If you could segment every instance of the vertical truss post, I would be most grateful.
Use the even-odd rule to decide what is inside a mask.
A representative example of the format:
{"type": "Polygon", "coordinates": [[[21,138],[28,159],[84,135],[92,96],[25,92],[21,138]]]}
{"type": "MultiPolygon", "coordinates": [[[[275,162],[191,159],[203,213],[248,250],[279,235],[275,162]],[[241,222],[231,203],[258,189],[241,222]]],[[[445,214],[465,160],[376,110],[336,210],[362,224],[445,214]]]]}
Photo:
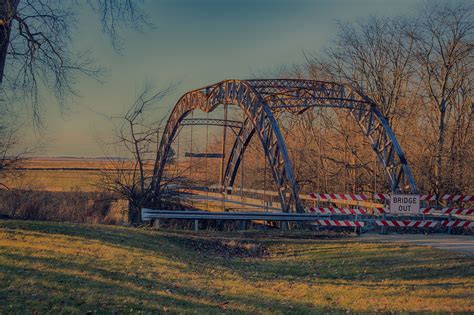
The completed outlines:
{"type": "Polygon", "coordinates": [[[224,122],[222,140],[222,156],[220,168],[220,176],[219,183],[221,187],[224,187],[224,181],[223,183],[224,178],[224,174],[225,168],[224,164],[225,164],[226,143],[227,135],[227,105],[224,105],[224,122]]]}

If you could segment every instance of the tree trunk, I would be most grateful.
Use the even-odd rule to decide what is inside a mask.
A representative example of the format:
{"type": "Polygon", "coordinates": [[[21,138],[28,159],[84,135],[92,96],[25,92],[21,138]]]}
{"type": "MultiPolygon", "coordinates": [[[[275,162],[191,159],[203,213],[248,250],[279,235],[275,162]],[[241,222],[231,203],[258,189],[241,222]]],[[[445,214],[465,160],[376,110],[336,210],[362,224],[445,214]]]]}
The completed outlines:
{"type": "Polygon", "coordinates": [[[10,41],[11,25],[11,19],[14,15],[20,0],[0,0],[0,86],[2,85],[3,81],[6,58],[10,41]]]}
{"type": "Polygon", "coordinates": [[[141,223],[141,206],[129,200],[128,205],[128,221],[130,224],[134,224],[141,223]]]}

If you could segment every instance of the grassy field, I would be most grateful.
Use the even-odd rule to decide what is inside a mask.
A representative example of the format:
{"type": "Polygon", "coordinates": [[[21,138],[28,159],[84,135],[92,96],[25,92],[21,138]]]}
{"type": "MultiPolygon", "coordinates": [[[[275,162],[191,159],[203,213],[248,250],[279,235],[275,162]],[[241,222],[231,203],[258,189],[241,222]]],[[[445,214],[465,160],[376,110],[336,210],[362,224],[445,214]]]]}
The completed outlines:
{"type": "MultiPolygon", "coordinates": [[[[16,176],[2,181],[9,188],[53,191],[57,192],[82,191],[90,192],[102,189],[101,184],[103,180],[103,172],[113,172],[119,169],[132,169],[133,165],[130,161],[122,160],[111,161],[104,159],[63,157],[63,158],[46,157],[44,158],[32,158],[25,160],[19,167],[22,169],[17,171],[16,176]]],[[[152,165],[147,165],[146,169],[152,169],[152,165]]]]}
{"type": "Polygon", "coordinates": [[[263,232],[230,233],[157,231],[108,226],[64,224],[46,222],[0,221],[0,313],[9,313],[115,311],[122,312],[153,311],[177,313],[308,313],[312,312],[425,311],[474,312],[474,261],[469,258],[424,247],[413,247],[406,245],[365,243],[353,238],[302,238],[294,235],[263,232]]]}
{"type": "MultiPolygon", "coordinates": [[[[99,189],[99,184],[101,180],[101,172],[97,169],[106,170],[112,170],[114,166],[110,161],[97,159],[75,158],[49,158],[31,158],[24,161],[20,166],[22,169],[15,178],[8,179],[5,183],[9,188],[57,191],[95,191],[99,189]]],[[[118,161],[117,163],[126,163],[118,161]]],[[[127,163],[126,167],[130,167],[127,163]]]]}
{"type": "Polygon", "coordinates": [[[26,170],[21,172],[21,176],[15,179],[11,179],[5,183],[9,188],[26,189],[39,190],[54,191],[58,192],[63,191],[67,192],[72,191],[84,191],[88,192],[93,191],[97,191],[100,187],[99,183],[102,177],[100,171],[93,171],[51,170],[26,170]]]}

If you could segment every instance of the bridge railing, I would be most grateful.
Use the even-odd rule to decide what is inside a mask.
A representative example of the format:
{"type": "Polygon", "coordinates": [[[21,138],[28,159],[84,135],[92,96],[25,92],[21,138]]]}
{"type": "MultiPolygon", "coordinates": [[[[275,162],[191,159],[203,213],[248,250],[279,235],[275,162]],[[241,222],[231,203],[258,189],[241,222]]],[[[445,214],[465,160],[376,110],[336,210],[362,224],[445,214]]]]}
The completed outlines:
{"type": "MultiPolygon", "coordinates": [[[[322,214],[343,215],[357,214],[366,215],[380,215],[389,214],[388,209],[389,194],[326,194],[313,193],[305,195],[301,194],[300,197],[305,203],[307,212],[313,213],[317,212],[322,214]]],[[[420,215],[425,216],[457,216],[464,217],[474,216],[474,209],[469,207],[469,203],[474,201],[474,196],[468,195],[446,195],[437,198],[436,195],[420,195],[422,206],[420,210],[420,215]],[[444,202],[444,205],[440,205],[439,201],[444,202]]],[[[201,194],[201,192],[214,193],[213,196],[223,196],[227,199],[236,200],[251,200],[256,204],[265,202],[273,208],[278,209],[279,206],[278,193],[274,191],[235,187],[226,189],[231,193],[222,194],[222,186],[217,186],[203,187],[193,187],[193,193],[201,194]]]]}
{"type": "Polygon", "coordinates": [[[446,229],[449,233],[452,228],[459,228],[474,229],[474,222],[458,220],[454,221],[440,220],[418,220],[398,218],[396,219],[379,219],[362,216],[358,218],[351,217],[335,219],[322,217],[318,214],[298,213],[277,213],[255,212],[218,212],[196,211],[158,210],[153,209],[143,208],[141,215],[143,221],[158,221],[163,219],[194,220],[194,229],[197,230],[199,225],[199,221],[207,220],[261,221],[305,222],[313,226],[321,227],[342,228],[354,228],[361,232],[365,229],[376,228],[380,228],[383,230],[388,228],[397,229],[428,229],[441,231],[446,229]]]}
{"type": "MultiPolygon", "coordinates": [[[[462,206],[474,201],[474,196],[456,195],[442,195],[439,199],[432,195],[420,195],[423,204],[419,214],[414,214],[401,216],[391,214],[388,209],[388,194],[358,194],[321,194],[313,193],[302,197],[307,203],[306,213],[315,215],[322,220],[328,220],[327,226],[346,226],[344,221],[365,222],[369,225],[381,227],[422,228],[444,227],[449,229],[454,228],[474,228],[474,209],[462,206]],[[444,201],[444,205],[438,205],[439,200],[444,201]],[[382,201],[385,203],[378,203],[374,201],[382,201]]],[[[202,187],[193,187],[193,189],[182,189],[183,193],[196,202],[206,203],[205,210],[218,211],[223,210],[232,212],[237,211],[252,212],[250,211],[281,212],[276,192],[237,187],[231,190],[235,194],[223,194],[220,186],[211,186],[210,188],[202,187]],[[214,209],[208,206],[213,203],[214,209]],[[266,195],[266,199],[261,198],[266,195]],[[267,197],[275,198],[273,200],[267,197]]]]}
{"type": "Polygon", "coordinates": [[[316,214],[302,213],[265,212],[218,212],[196,211],[157,210],[153,209],[143,208],[141,214],[142,221],[155,221],[155,227],[157,226],[156,222],[163,219],[167,219],[190,220],[194,221],[194,230],[198,230],[199,225],[199,221],[206,220],[228,220],[248,222],[248,221],[293,222],[306,222],[314,225],[347,227],[362,228],[366,223],[362,221],[341,220],[337,221],[333,220],[322,219],[320,215],[316,214]]]}

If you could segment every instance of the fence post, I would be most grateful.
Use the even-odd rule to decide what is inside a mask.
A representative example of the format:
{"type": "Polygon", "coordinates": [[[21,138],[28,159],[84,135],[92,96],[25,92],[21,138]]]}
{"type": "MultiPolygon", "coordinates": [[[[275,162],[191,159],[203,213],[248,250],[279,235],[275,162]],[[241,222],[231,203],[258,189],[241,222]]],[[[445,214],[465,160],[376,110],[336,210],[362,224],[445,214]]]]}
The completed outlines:
{"type": "MultiPolygon", "coordinates": [[[[452,227],[450,223],[452,220],[452,216],[451,211],[448,216],[448,234],[452,234],[452,227]]],[[[448,209],[449,208],[453,207],[452,206],[452,202],[449,198],[447,204],[448,209]]],[[[441,204],[440,208],[442,209],[443,207],[441,204]]],[[[442,198],[441,196],[443,195],[440,195],[440,198],[442,198]]]]}
{"type": "Polygon", "coordinates": [[[450,224],[451,220],[452,222],[452,217],[451,212],[448,217],[448,234],[452,234],[452,226],[450,224]]]}
{"type": "Polygon", "coordinates": [[[194,221],[194,231],[198,231],[199,229],[199,222],[198,221],[200,220],[196,219],[194,221]]]}
{"type": "MultiPolygon", "coordinates": [[[[357,204],[355,207],[356,214],[355,215],[355,221],[358,221],[358,215],[359,207],[357,204]]],[[[354,228],[354,233],[358,234],[357,233],[357,231],[358,227],[356,225],[354,228]]]]}
{"type": "MultiPolygon", "coordinates": [[[[387,199],[384,199],[383,203],[383,207],[382,218],[385,222],[386,219],[386,211],[388,203],[387,199]]],[[[382,224],[381,230],[381,234],[387,234],[386,227],[383,225],[382,224]]]]}
{"type": "MultiPolygon", "coordinates": [[[[424,201],[420,201],[420,207],[421,209],[426,208],[428,207],[428,203],[427,200],[422,200],[424,201]]],[[[423,212],[421,212],[422,217],[422,221],[425,221],[425,213],[423,212]]]]}

